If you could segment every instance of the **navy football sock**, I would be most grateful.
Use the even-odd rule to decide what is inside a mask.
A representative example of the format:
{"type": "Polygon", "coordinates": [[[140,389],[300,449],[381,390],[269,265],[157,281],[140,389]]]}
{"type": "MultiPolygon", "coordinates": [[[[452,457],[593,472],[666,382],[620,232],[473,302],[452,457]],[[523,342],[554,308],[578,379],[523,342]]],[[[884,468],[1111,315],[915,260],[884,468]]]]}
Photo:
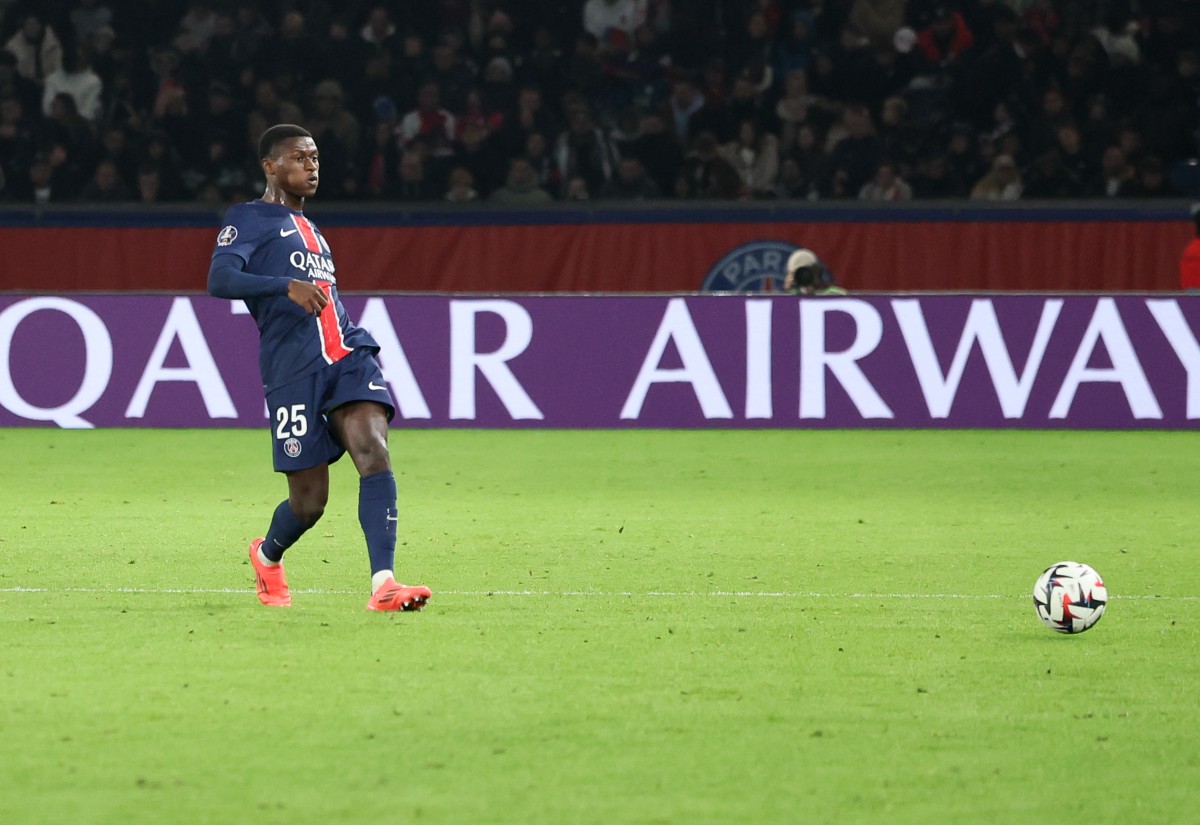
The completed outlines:
{"type": "Polygon", "coordinates": [[[280,561],[286,549],[293,545],[308,528],[297,518],[290,506],[289,501],[285,499],[277,507],[274,513],[271,524],[261,548],[263,555],[268,559],[274,562],[280,561]]]}
{"type": "Polygon", "coordinates": [[[398,511],[396,507],[397,497],[397,488],[394,474],[389,470],[360,478],[359,509],[359,519],[366,540],[372,573],[393,569],[397,530],[398,511]]]}

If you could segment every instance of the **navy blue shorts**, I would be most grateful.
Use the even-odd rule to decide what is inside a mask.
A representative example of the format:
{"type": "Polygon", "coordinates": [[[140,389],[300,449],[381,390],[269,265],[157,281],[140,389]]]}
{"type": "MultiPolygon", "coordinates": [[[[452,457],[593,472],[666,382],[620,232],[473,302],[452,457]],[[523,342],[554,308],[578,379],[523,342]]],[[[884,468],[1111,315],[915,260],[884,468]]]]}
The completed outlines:
{"type": "Polygon", "coordinates": [[[328,420],[328,415],[338,406],[357,401],[375,401],[385,406],[389,421],[394,417],[395,406],[377,361],[368,350],[359,350],[332,365],[267,393],[266,398],[273,436],[273,461],[275,472],[287,472],[301,470],[336,461],[345,453],[345,448],[338,440],[328,420]]]}

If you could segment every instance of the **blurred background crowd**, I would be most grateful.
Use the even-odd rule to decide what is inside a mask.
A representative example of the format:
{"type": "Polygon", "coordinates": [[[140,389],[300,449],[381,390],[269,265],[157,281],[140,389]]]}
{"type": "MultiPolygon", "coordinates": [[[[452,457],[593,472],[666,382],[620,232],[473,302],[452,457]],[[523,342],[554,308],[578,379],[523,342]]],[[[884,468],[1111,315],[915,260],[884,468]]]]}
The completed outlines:
{"type": "Polygon", "coordinates": [[[0,202],[237,202],[262,192],[255,142],[265,127],[285,121],[311,130],[322,152],[321,200],[530,204],[558,201],[679,199],[884,200],[973,198],[991,200],[1200,196],[1200,1],[1181,0],[575,0],[224,1],[0,0],[0,202]]]}

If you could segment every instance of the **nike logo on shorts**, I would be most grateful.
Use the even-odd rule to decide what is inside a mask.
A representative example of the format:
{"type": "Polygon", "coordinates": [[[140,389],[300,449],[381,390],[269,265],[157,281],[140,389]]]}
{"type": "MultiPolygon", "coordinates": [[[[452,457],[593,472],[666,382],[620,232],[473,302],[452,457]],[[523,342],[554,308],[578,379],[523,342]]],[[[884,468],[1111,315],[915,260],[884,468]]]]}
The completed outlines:
{"type": "Polygon", "coordinates": [[[298,229],[285,230],[281,228],[279,231],[281,237],[287,237],[299,231],[298,229]]]}
{"type": "Polygon", "coordinates": [[[378,385],[371,380],[368,384],[368,388],[372,390],[386,390],[386,386],[378,385]]]}

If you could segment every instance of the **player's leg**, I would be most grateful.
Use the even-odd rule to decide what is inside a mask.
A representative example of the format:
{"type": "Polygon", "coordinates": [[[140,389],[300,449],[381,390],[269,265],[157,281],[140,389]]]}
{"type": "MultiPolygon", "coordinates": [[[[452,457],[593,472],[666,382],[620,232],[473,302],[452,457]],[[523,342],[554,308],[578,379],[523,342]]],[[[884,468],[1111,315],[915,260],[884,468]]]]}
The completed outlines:
{"type": "Polygon", "coordinates": [[[288,482],[288,497],[276,506],[266,536],[251,543],[250,556],[255,569],[260,601],[270,605],[290,605],[290,596],[282,564],[284,552],[321,518],[328,499],[329,481],[328,465],[344,452],[328,428],[320,410],[320,399],[324,388],[321,376],[314,374],[273,390],[267,396],[268,410],[272,413],[273,469],[286,475],[288,482]]]}
{"type": "Polygon", "coordinates": [[[256,576],[256,583],[259,599],[265,605],[291,605],[291,599],[282,561],[283,553],[320,519],[328,498],[328,465],[323,463],[317,467],[288,472],[289,496],[278,505],[274,512],[270,526],[265,536],[251,543],[249,553],[256,576]]]}
{"type": "Polygon", "coordinates": [[[392,470],[387,442],[388,434],[386,408],[373,402],[359,401],[342,405],[329,414],[330,425],[354,463],[360,477],[359,504],[359,518],[366,540],[372,573],[372,590],[392,575],[398,518],[396,481],[392,470]]]}
{"type": "Polygon", "coordinates": [[[429,590],[423,586],[405,586],[396,582],[394,576],[394,557],[398,519],[396,482],[392,469],[388,444],[388,409],[383,404],[372,401],[355,401],[335,408],[329,415],[330,424],[342,445],[350,455],[360,475],[359,519],[366,540],[372,573],[372,598],[368,606],[376,610],[419,610],[430,596],[429,590]]]}

